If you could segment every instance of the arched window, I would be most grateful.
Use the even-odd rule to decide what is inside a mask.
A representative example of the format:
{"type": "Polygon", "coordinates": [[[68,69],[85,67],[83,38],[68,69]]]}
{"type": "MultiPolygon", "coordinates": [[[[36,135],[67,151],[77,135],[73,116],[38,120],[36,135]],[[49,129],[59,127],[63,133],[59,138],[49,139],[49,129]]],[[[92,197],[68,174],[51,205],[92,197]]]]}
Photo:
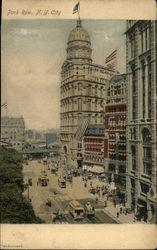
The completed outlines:
{"type": "Polygon", "coordinates": [[[150,131],[146,128],[145,127],[142,131],[142,135],[143,147],[143,173],[147,175],[151,175],[152,173],[152,154],[151,139],[151,135],[150,131]]]}
{"type": "Polygon", "coordinates": [[[133,145],[132,144],[131,149],[132,163],[132,170],[134,170],[135,172],[136,168],[136,147],[137,146],[133,145]]]}

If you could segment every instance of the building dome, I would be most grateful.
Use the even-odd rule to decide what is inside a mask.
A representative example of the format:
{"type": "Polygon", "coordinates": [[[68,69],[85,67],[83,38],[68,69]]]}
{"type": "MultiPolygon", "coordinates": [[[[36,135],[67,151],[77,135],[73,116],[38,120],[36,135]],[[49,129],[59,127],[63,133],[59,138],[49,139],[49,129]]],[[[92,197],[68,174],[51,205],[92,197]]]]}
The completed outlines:
{"type": "Polygon", "coordinates": [[[68,40],[68,44],[69,42],[78,41],[85,41],[90,43],[90,38],[88,32],[82,27],[81,22],[82,21],[78,20],[77,25],[70,33],[68,40]]]}
{"type": "Polygon", "coordinates": [[[90,38],[88,32],[83,28],[81,24],[81,19],[77,20],[77,24],[75,28],[70,32],[67,45],[67,59],[76,63],[87,62],[92,62],[91,55],[92,52],[90,38]]]}
{"type": "Polygon", "coordinates": [[[90,39],[87,31],[81,27],[77,27],[73,29],[70,34],[68,40],[68,42],[70,42],[78,40],[82,41],[86,41],[90,42],[90,39]]]}

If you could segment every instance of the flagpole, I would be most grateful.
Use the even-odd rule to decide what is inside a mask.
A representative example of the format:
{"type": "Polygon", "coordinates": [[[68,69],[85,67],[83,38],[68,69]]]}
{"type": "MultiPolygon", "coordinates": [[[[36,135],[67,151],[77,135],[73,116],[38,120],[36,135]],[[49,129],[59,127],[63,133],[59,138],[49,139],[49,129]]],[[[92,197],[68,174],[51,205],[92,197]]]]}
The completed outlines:
{"type": "Polygon", "coordinates": [[[78,14],[78,18],[80,21],[80,2],[79,0],[79,5],[78,14]]]}

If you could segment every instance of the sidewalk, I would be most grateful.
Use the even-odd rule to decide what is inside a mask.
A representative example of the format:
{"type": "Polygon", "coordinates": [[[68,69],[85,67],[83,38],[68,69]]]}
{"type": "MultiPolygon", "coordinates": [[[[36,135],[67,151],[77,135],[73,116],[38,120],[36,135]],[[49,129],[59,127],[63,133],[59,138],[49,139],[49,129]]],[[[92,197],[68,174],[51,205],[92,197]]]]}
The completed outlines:
{"type": "Polygon", "coordinates": [[[116,221],[117,223],[122,224],[132,224],[134,223],[147,224],[147,223],[143,221],[138,222],[136,221],[135,223],[134,219],[134,215],[133,213],[129,214],[127,214],[127,215],[123,213],[121,215],[119,212],[119,218],[117,218],[117,212],[121,211],[120,210],[120,205],[116,205],[116,209],[113,204],[111,204],[105,208],[104,209],[104,213],[105,213],[116,221]]]}

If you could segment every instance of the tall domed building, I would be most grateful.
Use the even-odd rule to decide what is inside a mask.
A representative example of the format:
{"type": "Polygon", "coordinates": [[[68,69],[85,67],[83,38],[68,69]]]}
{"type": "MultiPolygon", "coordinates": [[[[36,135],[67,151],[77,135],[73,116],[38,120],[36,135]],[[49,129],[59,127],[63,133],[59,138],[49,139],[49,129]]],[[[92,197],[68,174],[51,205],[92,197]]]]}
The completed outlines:
{"type": "Polygon", "coordinates": [[[104,116],[103,109],[105,102],[105,89],[106,81],[110,79],[114,75],[114,71],[108,69],[100,65],[94,64],[92,61],[92,53],[91,42],[90,37],[88,33],[82,26],[81,20],[79,19],[76,26],[70,33],[68,38],[67,47],[67,57],[62,66],[61,73],[60,100],[60,128],[61,154],[61,162],[69,166],[73,166],[77,167],[81,166],[82,158],[82,147],[81,142],[75,140],[75,135],[78,128],[78,125],[81,120],[87,120],[89,124],[100,124],[104,123],[104,116]]]}

